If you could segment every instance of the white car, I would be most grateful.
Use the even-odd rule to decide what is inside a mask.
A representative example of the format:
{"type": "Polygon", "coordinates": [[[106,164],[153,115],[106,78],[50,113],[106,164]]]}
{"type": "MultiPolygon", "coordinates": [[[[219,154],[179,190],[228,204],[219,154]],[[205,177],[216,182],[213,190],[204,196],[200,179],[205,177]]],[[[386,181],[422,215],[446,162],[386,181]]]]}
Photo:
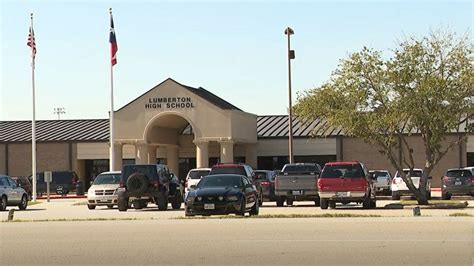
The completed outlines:
{"type": "MultiPolygon", "coordinates": [[[[392,198],[394,200],[399,200],[402,195],[414,195],[409,190],[406,184],[402,179],[399,172],[397,171],[393,179],[391,184],[392,198]]],[[[423,173],[423,171],[424,170],[415,168],[413,171],[411,175],[411,179],[415,187],[418,188],[420,183],[420,179],[423,173]]],[[[431,195],[431,182],[430,177],[427,182],[427,191],[428,199],[430,199],[431,195]]],[[[408,175],[410,169],[403,169],[404,173],[408,175]]]]}
{"type": "Polygon", "coordinates": [[[185,191],[186,193],[189,192],[191,186],[195,186],[200,181],[203,176],[207,176],[210,173],[211,169],[212,168],[198,168],[194,169],[191,169],[188,173],[186,177],[185,184],[185,191]]]}
{"type": "Polygon", "coordinates": [[[89,189],[87,195],[87,205],[90,210],[95,209],[96,206],[107,206],[108,208],[112,208],[117,205],[118,199],[117,191],[121,178],[121,171],[116,171],[114,172],[105,172],[98,175],[89,189]]]}

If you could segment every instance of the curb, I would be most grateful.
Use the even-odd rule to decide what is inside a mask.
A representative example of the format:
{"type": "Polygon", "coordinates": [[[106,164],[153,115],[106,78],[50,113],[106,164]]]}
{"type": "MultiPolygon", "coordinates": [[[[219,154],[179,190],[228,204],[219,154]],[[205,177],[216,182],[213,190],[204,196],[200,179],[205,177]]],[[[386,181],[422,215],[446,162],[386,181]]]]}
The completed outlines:
{"type": "MultiPolygon", "coordinates": [[[[87,198],[87,196],[79,195],[63,196],[55,195],[51,195],[50,198],[50,200],[63,199],[78,199],[87,198]]],[[[47,200],[47,197],[43,196],[39,197],[36,198],[42,200],[47,200]]]]}

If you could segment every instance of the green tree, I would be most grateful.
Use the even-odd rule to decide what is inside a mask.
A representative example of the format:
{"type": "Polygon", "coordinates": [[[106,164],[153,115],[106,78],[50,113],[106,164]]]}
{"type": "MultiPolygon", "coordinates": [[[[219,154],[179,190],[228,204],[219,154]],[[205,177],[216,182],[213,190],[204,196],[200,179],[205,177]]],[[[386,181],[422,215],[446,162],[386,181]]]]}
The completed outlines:
{"type": "Polygon", "coordinates": [[[378,145],[382,154],[386,156],[393,166],[398,171],[411,192],[415,195],[419,204],[427,204],[427,181],[433,168],[453,146],[466,139],[468,132],[473,132],[472,121],[474,112],[473,65],[472,46],[469,36],[459,37],[455,33],[437,31],[424,38],[411,37],[401,42],[389,57],[384,57],[381,52],[366,47],[342,60],[328,82],[317,88],[306,91],[298,96],[298,101],[294,108],[295,113],[304,120],[322,119],[328,121],[327,126],[341,128],[346,136],[360,138],[369,143],[378,145]],[[419,188],[415,187],[410,177],[403,172],[403,168],[415,168],[413,150],[407,138],[412,135],[420,135],[424,145],[424,173],[421,179],[419,188]],[[446,139],[447,134],[458,132],[459,137],[454,141],[446,139]]]}

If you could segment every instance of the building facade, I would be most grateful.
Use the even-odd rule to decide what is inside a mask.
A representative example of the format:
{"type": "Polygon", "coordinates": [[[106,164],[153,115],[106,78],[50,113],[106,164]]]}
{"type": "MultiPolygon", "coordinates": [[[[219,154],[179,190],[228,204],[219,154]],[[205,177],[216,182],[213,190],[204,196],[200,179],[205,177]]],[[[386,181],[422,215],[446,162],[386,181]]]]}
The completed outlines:
{"type": "MultiPolygon", "coordinates": [[[[115,170],[120,170],[123,164],[136,163],[166,163],[175,174],[181,177],[185,176],[188,170],[197,167],[208,167],[219,162],[244,162],[258,169],[280,169],[288,160],[288,117],[283,115],[267,116],[257,116],[243,111],[208,91],[202,88],[195,88],[183,85],[171,79],[167,79],[114,113],[115,144],[115,170]]],[[[59,120],[37,121],[37,171],[74,170],[87,183],[99,173],[109,170],[109,119],[82,119],[80,120],[59,120]]],[[[345,137],[340,130],[324,127],[324,121],[314,121],[306,124],[296,118],[293,122],[294,148],[295,162],[313,162],[323,164],[330,161],[343,160],[357,160],[363,162],[371,169],[388,169],[394,174],[394,169],[386,158],[380,154],[378,147],[357,139],[345,137]]],[[[31,176],[31,121],[2,121],[0,125],[0,173],[16,176],[31,176]]],[[[434,188],[440,186],[440,178],[448,168],[462,167],[474,164],[474,136],[469,136],[468,141],[455,146],[440,162],[432,172],[434,188]]],[[[423,144],[419,136],[414,135],[407,138],[414,148],[415,163],[420,167],[424,166],[423,144]]],[[[447,136],[447,141],[454,140],[460,136],[454,134],[447,136]]]]}

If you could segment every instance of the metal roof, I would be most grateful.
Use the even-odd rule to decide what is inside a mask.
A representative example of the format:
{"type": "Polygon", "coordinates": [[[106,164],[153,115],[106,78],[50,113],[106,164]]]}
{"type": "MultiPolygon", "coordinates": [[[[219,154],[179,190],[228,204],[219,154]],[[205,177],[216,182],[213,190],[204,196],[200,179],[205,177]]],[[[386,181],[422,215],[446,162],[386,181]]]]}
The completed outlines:
{"type": "MultiPolygon", "coordinates": [[[[307,121],[300,119],[297,117],[293,117],[292,123],[293,129],[293,137],[298,138],[300,137],[305,138],[313,136],[316,137],[330,137],[339,135],[343,134],[341,130],[333,127],[327,127],[326,122],[318,119],[313,121],[307,121]]],[[[267,116],[261,116],[257,117],[257,130],[258,138],[281,138],[288,137],[289,132],[288,123],[288,115],[269,115],[267,116]]]]}
{"type": "MultiPolygon", "coordinates": [[[[82,120],[42,120],[36,121],[36,138],[38,142],[52,142],[73,141],[77,142],[96,141],[107,141],[109,137],[109,119],[84,119],[82,120]]],[[[269,115],[267,116],[259,116],[257,119],[257,130],[258,138],[283,138],[288,136],[288,116],[284,115],[269,115]]],[[[26,142],[31,141],[31,121],[0,121],[0,142],[26,142]]],[[[335,136],[341,134],[341,131],[333,128],[326,130],[322,130],[323,122],[317,120],[307,124],[302,123],[298,118],[294,118],[293,123],[293,135],[295,138],[302,137],[310,137],[313,130],[316,129],[314,136],[335,136]]],[[[190,134],[192,131],[185,129],[182,134],[190,134]]]]}
{"type": "MultiPolygon", "coordinates": [[[[83,119],[81,120],[42,120],[36,121],[37,142],[60,142],[65,141],[84,142],[99,141],[103,142],[109,139],[109,119],[83,119]]],[[[342,130],[333,127],[327,126],[326,122],[319,119],[306,123],[297,117],[293,117],[293,136],[296,138],[321,137],[331,137],[343,135],[342,130]]],[[[278,138],[288,138],[288,115],[266,115],[257,117],[257,135],[259,139],[278,138]]],[[[31,121],[0,121],[0,143],[5,142],[27,142],[31,141],[31,121]]],[[[193,133],[189,125],[180,133],[185,135],[193,133]]],[[[467,128],[462,128],[460,132],[465,132],[467,128]]],[[[469,123],[473,123],[470,119],[469,123]]]]}
{"type": "MultiPolygon", "coordinates": [[[[51,142],[74,141],[106,141],[109,137],[109,123],[108,119],[88,119],[86,120],[40,120],[36,121],[36,140],[39,142],[51,142]]],[[[31,121],[0,121],[0,142],[24,142],[31,141],[31,129],[32,125],[31,121]]]]}

